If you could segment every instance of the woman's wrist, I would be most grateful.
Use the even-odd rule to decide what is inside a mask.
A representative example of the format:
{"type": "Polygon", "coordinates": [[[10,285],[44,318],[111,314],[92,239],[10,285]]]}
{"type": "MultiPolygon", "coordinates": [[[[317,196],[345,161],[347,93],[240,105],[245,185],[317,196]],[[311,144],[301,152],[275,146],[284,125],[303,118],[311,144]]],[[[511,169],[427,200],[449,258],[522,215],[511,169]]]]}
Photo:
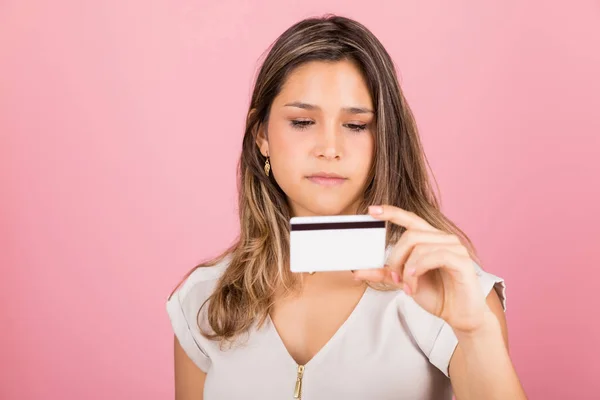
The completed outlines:
{"type": "Polygon", "coordinates": [[[501,326],[497,318],[490,309],[486,309],[481,324],[474,329],[468,331],[454,330],[454,332],[462,349],[468,351],[469,348],[479,347],[479,345],[488,345],[497,342],[504,344],[504,340],[501,326]]]}

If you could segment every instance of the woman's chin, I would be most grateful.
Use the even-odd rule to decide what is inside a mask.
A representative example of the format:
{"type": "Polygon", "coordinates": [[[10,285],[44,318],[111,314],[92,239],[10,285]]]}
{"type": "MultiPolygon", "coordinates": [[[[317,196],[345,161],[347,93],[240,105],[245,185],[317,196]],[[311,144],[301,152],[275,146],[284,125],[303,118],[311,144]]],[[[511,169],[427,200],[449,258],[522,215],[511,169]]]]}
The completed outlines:
{"type": "Polygon", "coordinates": [[[335,204],[319,203],[317,204],[312,204],[301,208],[306,211],[302,213],[308,215],[323,216],[342,215],[353,214],[356,207],[352,207],[346,204],[343,205],[339,204],[335,204]]]}

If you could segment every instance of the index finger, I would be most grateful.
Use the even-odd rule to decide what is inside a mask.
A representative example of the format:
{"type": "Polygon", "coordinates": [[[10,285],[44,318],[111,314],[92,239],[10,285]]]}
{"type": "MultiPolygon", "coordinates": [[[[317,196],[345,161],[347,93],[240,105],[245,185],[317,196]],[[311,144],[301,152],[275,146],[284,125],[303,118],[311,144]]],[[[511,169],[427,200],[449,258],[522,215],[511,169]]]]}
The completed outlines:
{"type": "Polygon", "coordinates": [[[426,231],[439,231],[422,218],[416,215],[415,213],[404,210],[398,207],[387,205],[382,205],[380,206],[369,206],[369,214],[376,218],[389,221],[397,225],[402,226],[408,229],[426,231]]]}

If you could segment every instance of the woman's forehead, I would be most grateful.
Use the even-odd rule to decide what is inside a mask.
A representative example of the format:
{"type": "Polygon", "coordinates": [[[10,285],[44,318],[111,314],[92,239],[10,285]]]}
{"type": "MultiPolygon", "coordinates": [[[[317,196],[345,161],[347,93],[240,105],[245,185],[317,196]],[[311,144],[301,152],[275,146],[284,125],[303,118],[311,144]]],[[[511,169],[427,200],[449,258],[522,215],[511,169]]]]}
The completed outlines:
{"type": "Polygon", "coordinates": [[[352,63],[348,61],[330,62],[315,61],[304,64],[298,67],[291,72],[284,83],[280,92],[275,101],[280,107],[287,104],[300,103],[309,105],[311,110],[320,111],[332,106],[336,108],[357,108],[372,109],[371,97],[364,79],[359,69],[352,63]]]}

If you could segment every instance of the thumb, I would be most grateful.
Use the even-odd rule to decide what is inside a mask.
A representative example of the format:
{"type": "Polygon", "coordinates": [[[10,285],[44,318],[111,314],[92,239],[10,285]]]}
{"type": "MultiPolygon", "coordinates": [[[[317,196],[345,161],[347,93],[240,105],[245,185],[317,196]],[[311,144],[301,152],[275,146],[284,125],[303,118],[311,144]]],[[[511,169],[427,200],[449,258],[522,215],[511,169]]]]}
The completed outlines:
{"type": "Polygon", "coordinates": [[[355,280],[359,280],[377,283],[385,283],[393,285],[398,285],[392,278],[391,271],[389,268],[385,267],[383,268],[374,269],[356,270],[352,271],[355,280]]]}

